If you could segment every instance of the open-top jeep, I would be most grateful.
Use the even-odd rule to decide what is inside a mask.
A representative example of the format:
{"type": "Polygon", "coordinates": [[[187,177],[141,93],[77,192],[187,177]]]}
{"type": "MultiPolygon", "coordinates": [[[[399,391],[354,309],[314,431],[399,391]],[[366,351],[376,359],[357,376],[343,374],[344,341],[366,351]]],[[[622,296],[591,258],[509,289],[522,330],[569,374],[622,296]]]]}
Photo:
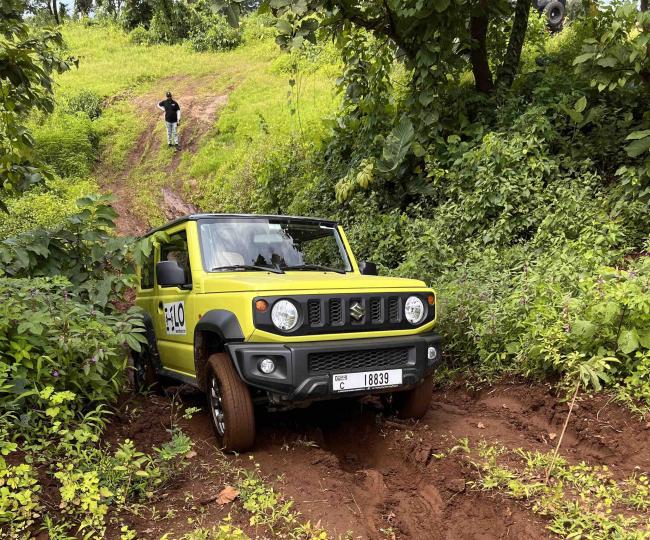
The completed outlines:
{"type": "Polygon", "coordinates": [[[431,332],[436,320],[436,297],[421,281],[377,276],[374,264],[356,262],[342,228],[332,221],[299,217],[203,214],[186,216],[164,226],[148,261],[141,267],[137,303],[145,312],[148,345],[134,357],[135,384],[143,388],[154,384],[158,375],[170,377],[200,388],[207,396],[216,434],[225,450],[241,451],[253,446],[255,434],[254,403],[277,408],[300,406],[315,400],[378,394],[402,417],[420,417],[426,412],[432,395],[432,372],[441,360],[439,337],[431,332]]]}

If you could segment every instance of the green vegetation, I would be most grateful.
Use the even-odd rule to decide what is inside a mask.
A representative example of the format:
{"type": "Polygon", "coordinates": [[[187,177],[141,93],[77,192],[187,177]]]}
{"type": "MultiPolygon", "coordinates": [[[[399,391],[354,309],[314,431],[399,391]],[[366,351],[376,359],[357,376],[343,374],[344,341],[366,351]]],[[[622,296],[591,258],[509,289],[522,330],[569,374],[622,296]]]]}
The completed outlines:
{"type": "Polygon", "coordinates": [[[504,447],[487,444],[481,441],[467,458],[480,474],[478,480],[473,483],[473,487],[483,490],[497,490],[502,496],[522,501],[536,513],[549,518],[548,529],[563,538],[624,539],[631,540],[647,538],[650,533],[650,521],[647,514],[650,504],[650,481],[645,474],[635,474],[623,479],[617,479],[607,466],[593,466],[582,463],[573,466],[562,459],[555,461],[549,483],[544,482],[545,472],[553,463],[553,455],[519,449],[510,450],[504,447]]]}
{"type": "MultiPolygon", "coordinates": [[[[427,57],[416,52],[438,38],[407,23],[417,15],[411,9],[361,1],[367,11],[313,1],[303,13],[273,4],[287,46],[293,46],[296,36],[315,38],[311,24],[322,13],[346,25],[340,39],[345,66],[338,84],[344,100],[323,148],[306,141],[269,153],[255,171],[259,179],[254,200],[266,210],[334,216],[346,223],[359,256],[378,262],[386,273],[423,278],[438,288],[441,306],[441,327],[452,368],[484,380],[510,372],[539,378],[557,374],[572,389],[578,380],[586,387],[617,386],[621,399],[649,406],[647,371],[650,321],[647,251],[649,246],[650,152],[646,144],[649,58],[640,52],[647,43],[648,12],[637,12],[632,5],[602,7],[553,36],[545,31],[542,20],[531,15],[516,76],[510,84],[472,79],[468,70],[480,67],[481,58],[458,58],[450,40],[435,42],[440,52],[427,57]],[[406,57],[403,64],[394,60],[404,48],[406,57]],[[393,25],[372,24],[390,18],[393,25]],[[435,62],[436,70],[421,71],[435,62]]],[[[467,39],[463,13],[455,2],[423,7],[421,24],[443,26],[448,33],[467,39]],[[424,16],[433,9],[449,15],[450,19],[424,16]]],[[[485,53],[491,67],[505,61],[503,45],[516,38],[507,26],[494,25],[485,53]]]]}
{"type": "MultiPolygon", "coordinates": [[[[593,5],[558,34],[551,34],[525,1],[470,4],[462,0],[409,3],[366,0],[325,2],[319,0],[263,2],[261,14],[242,16],[243,2],[233,2],[217,15],[204,3],[126,1],[121,12],[109,0],[95,5],[97,17],[66,23],[57,31],[26,23],[19,3],[3,2],[0,44],[0,205],[10,212],[0,220],[0,516],[1,533],[20,539],[42,530],[54,538],[101,536],[121,510],[145,503],[184,470],[192,442],[175,424],[166,443],[146,454],[125,439],[109,449],[100,441],[113,403],[126,384],[127,348],[138,350],[143,339],[140,315],[124,308],[135,280],[134,264],[152,245],[114,237],[115,215],[106,199],[88,196],[117,178],[138,197],[129,204],[150,225],[164,221],[159,188],[177,188],[184,199],[210,211],[259,212],[317,215],[342,220],[360,258],[376,261],[384,273],[425,279],[437,289],[449,371],[479,383],[508,373],[557,380],[562,388],[608,389],[639,414],[650,408],[650,114],[650,37],[648,4],[593,5]],[[156,144],[164,128],[154,118],[156,97],[169,88],[195,98],[221,99],[196,132],[192,150],[178,157],[156,144]],[[43,486],[51,486],[62,508],[53,511],[43,486]],[[135,144],[152,132],[142,156],[135,144]]],[[[481,474],[476,489],[497,490],[549,518],[549,529],[562,536],[640,538],[647,532],[648,478],[642,475],[621,480],[604,468],[557,461],[548,485],[539,480],[550,456],[479,445],[474,465],[481,474]]],[[[303,522],[291,503],[256,474],[230,470],[251,526],[274,536],[325,538],[319,527],[303,522]]],[[[183,538],[247,538],[243,531],[228,520],[215,529],[198,529],[183,538]]],[[[78,1],[78,12],[88,14],[94,4],[78,1]]],[[[122,538],[134,538],[135,532],[123,527],[122,538]]]]}

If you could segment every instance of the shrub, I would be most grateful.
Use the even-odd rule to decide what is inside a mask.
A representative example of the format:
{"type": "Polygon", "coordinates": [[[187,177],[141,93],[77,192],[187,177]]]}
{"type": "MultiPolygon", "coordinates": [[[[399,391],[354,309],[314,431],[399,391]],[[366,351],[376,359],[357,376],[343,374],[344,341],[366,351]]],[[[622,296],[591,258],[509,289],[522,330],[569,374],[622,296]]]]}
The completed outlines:
{"type": "Polygon", "coordinates": [[[126,315],[105,313],[83,299],[71,284],[62,278],[18,279],[0,278],[0,410],[20,415],[23,437],[32,429],[36,429],[58,413],[58,406],[79,412],[90,402],[101,402],[113,400],[121,389],[126,365],[127,355],[123,345],[137,340],[136,333],[142,329],[141,319],[134,311],[126,315]],[[70,403],[48,401],[52,392],[72,391],[78,398],[70,403]],[[39,392],[47,386],[52,390],[46,395],[39,392]]]}
{"type": "Polygon", "coordinates": [[[99,187],[91,180],[84,180],[73,178],[63,179],[56,178],[46,181],[43,186],[36,186],[21,196],[5,201],[9,211],[9,218],[0,221],[0,239],[19,234],[31,230],[41,228],[56,228],[68,217],[76,213],[79,209],[75,201],[83,197],[96,192],[99,187]]]}
{"type": "Polygon", "coordinates": [[[102,99],[98,94],[90,90],[83,90],[67,99],[67,110],[72,114],[80,112],[85,114],[92,120],[100,117],[102,112],[102,99]]]}
{"type": "Polygon", "coordinates": [[[250,13],[243,17],[240,22],[243,42],[248,43],[263,41],[275,37],[277,33],[275,26],[276,21],[271,14],[266,14],[250,13]]]}
{"type": "Polygon", "coordinates": [[[154,37],[147,29],[140,25],[135,28],[129,33],[129,38],[130,42],[139,45],[151,45],[156,42],[154,37]]]}
{"type": "Polygon", "coordinates": [[[242,40],[242,33],[240,29],[232,27],[224,16],[210,12],[198,14],[197,21],[190,31],[190,41],[194,50],[200,52],[210,51],[229,50],[238,46],[242,40]]]}

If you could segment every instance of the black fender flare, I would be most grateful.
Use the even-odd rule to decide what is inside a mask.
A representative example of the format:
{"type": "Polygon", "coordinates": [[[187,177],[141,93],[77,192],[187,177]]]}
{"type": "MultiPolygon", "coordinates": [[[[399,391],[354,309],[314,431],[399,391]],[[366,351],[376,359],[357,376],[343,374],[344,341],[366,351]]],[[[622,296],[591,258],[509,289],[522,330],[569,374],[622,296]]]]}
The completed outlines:
{"type": "Polygon", "coordinates": [[[244,337],[243,332],[237,316],[229,310],[216,309],[205,313],[197,324],[194,331],[194,360],[196,380],[199,388],[204,388],[206,381],[206,377],[205,370],[210,352],[217,352],[207,343],[203,337],[204,334],[213,334],[219,337],[220,345],[220,349],[226,352],[225,345],[231,342],[244,342],[244,337]]]}
{"type": "Polygon", "coordinates": [[[208,312],[201,317],[195,328],[195,339],[198,332],[210,332],[218,334],[221,338],[224,344],[231,341],[244,341],[244,336],[241,327],[236,315],[232,312],[227,310],[216,309],[208,312]]]}

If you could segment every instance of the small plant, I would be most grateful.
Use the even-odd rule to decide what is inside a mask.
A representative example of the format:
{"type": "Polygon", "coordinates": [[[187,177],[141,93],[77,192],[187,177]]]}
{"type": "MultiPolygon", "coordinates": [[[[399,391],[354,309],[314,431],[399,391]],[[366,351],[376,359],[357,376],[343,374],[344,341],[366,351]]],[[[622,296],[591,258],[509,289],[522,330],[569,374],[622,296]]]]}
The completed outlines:
{"type": "Polygon", "coordinates": [[[23,537],[27,529],[36,523],[42,511],[39,496],[41,489],[36,477],[35,472],[31,466],[25,463],[14,465],[7,464],[4,458],[0,457],[0,529],[7,531],[10,537],[23,537]]]}

